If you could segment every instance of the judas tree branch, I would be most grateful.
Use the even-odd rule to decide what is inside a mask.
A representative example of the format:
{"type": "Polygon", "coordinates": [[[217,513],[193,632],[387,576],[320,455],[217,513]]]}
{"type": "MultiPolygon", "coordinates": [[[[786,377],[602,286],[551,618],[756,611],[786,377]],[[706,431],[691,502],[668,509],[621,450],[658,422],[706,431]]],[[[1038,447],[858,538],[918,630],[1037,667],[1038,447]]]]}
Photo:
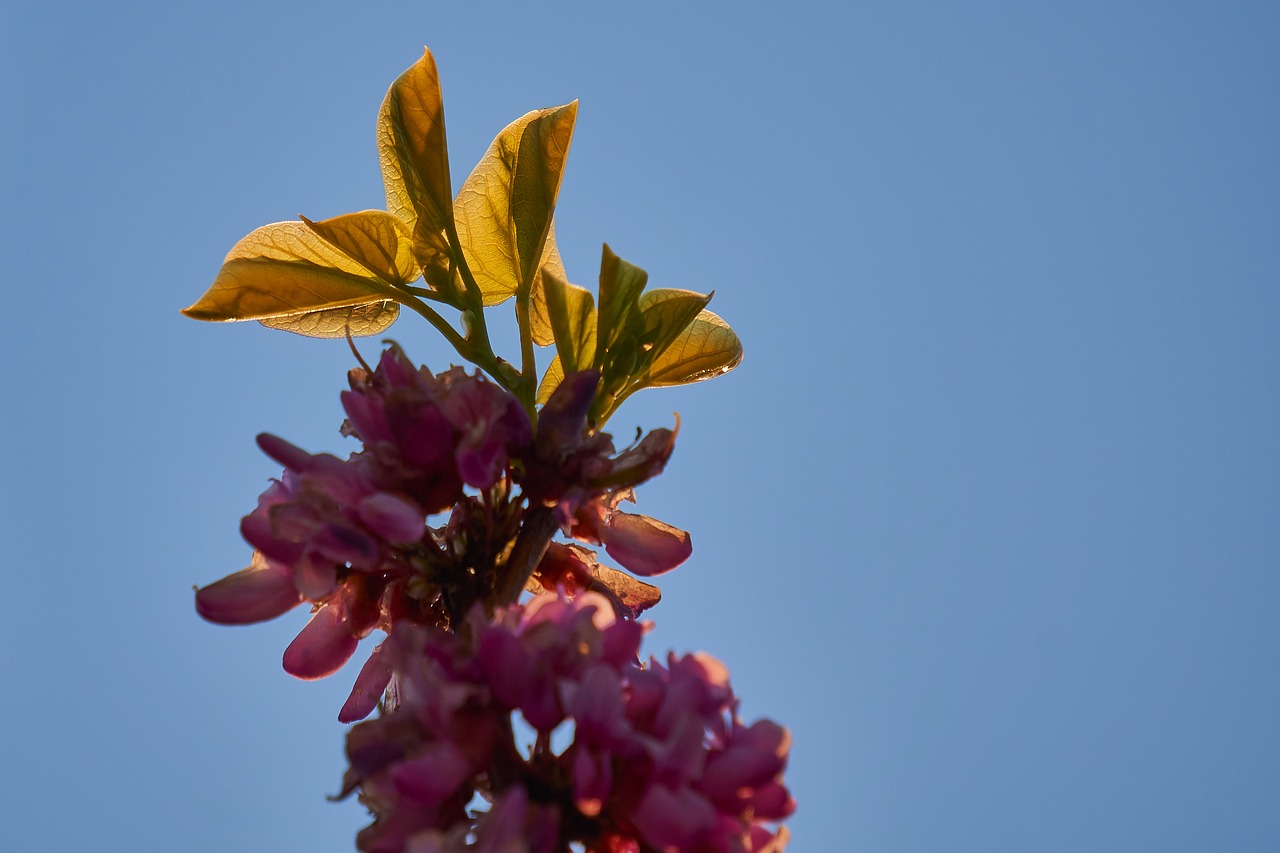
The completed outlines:
{"type": "Polygon", "coordinates": [[[545,553],[558,527],[552,507],[536,506],[530,509],[525,516],[515,544],[500,574],[491,605],[496,608],[516,603],[528,580],[545,553]]]}

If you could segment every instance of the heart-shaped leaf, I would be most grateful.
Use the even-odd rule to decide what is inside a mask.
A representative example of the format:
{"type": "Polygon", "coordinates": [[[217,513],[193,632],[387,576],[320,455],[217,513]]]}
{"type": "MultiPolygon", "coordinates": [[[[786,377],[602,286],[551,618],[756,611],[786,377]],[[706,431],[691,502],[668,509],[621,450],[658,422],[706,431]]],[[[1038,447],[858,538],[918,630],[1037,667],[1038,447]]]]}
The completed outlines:
{"type": "Polygon", "coordinates": [[[576,101],[568,105],[530,112],[502,130],[462,187],[453,205],[459,242],[469,268],[481,290],[485,306],[500,304],[522,289],[532,287],[534,277],[543,262],[544,249],[578,110],[576,101]]]}

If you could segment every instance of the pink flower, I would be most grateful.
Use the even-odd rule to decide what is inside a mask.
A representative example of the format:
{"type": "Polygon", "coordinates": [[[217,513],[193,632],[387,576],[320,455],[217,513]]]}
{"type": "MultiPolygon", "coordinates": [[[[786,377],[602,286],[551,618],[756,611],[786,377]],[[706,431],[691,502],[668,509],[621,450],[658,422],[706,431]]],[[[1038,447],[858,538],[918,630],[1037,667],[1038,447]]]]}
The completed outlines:
{"type": "Polygon", "coordinates": [[[381,717],[354,727],[347,742],[351,763],[343,793],[359,788],[376,815],[374,825],[361,834],[361,850],[464,850],[468,834],[474,832],[474,849],[559,850],[573,840],[592,851],[777,851],[786,843],[786,832],[765,824],[789,817],[795,806],[781,780],[790,746],[787,730],[767,720],[745,726],[734,713],[736,703],[724,665],[706,654],[670,655],[665,663],[636,664],[642,625],[617,618],[608,599],[584,591],[577,596],[543,595],[495,614],[491,622],[477,609],[461,635],[401,624],[387,642],[398,702],[381,717]],[[476,824],[448,809],[475,791],[495,804],[476,824]],[[536,731],[536,741],[526,752],[517,746],[509,717],[517,710],[536,731]],[[558,753],[551,749],[550,731],[571,720],[573,741],[558,753]],[[404,826],[421,827],[417,833],[403,834],[404,826]]]}
{"type": "MultiPolygon", "coordinates": [[[[242,520],[241,531],[256,552],[250,567],[197,591],[197,612],[211,621],[237,625],[276,617],[304,600],[315,605],[312,619],[285,651],[284,668],[300,678],[317,678],[333,673],[351,657],[360,639],[399,620],[435,625],[455,614],[448,613],[441,590],[476,588],[472,593],[455,592],[466,604],[477,599],[493,578],[475,572],[476,563],[491,566],[504,543],[496,538],[505,532],[478,526],[491,520],[491,512],[478,500],[463,495],[463,483],[482,490],[496,486],[531,448],[532,431],[527,414],[512,395],[484,379],[455,368],[439,376],[413,367],[396,345],[386,348],[375,371],[352,370],[342,401],[348,416],[342,431],[361,440],[364,447],[345,461],[329,454],[313,454],[269,433],[257,437],[260,448],[286,470],[260,497],[257,508],[242,520]],[[491,540],[491,554],[444,550],[469,538],[491,540]],[[446,535],[427,527],[428,514],[454,508],[446,535]]],[[[364,669],[339,717],[348,722],[368,714],[389,682],[390,671],[380,662],[364,669]]],[[[508,514],[507,536],[518,530],[519,514],[508,514]]]]}
{"type": "Polygon", "coordinates": [[[439,377],[449,390],[442,403],[444,411],[458,434],[456,457],[457,468],[463,481],[474,488],[487,489],[496,483],[506,469],[509,458],[523,455],[532,437],[532,428],[527,414],[514,397],[479,376],[468,376],[458,367],[439,377]]]}

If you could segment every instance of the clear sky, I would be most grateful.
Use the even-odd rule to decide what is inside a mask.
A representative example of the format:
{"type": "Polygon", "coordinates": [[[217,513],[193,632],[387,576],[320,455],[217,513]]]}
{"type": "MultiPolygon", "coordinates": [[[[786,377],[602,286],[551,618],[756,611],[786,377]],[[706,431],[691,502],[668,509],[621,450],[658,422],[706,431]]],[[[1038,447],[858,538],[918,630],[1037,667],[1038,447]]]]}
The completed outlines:
{"type": "MultiPolygon", "coordinates": [[[[636,396],[611,423],[618,434],[683,421],[668,473],[640,491],[641,509],[693,531],[694,559],[666,579],[648,649],[706,649],[728,662],[747,717],[771,716],[793,728],[794,851],[1256,851],[1280,849],[1280,132],[1280,5],[1268,2],[333,3],[6,0],[0,8],[0,282],[7,306],[0,347],[8,379],[0,413],[0,603],[0,848],[19,850],[347,851],[365,816],[355,803],[328,804],[344,766],[336,713],[355,673],[303,684],[282,673],[278,658],[305,614],[238,630],[202,623],[190,591],[248,563],[236,524],[277,469],[253,445],[267,429],[311,450],[345,453],[338,396],[352,360],[344,342],[316,342],[257,327],[200,325],[177,314],[206,288],[231,244],[260,223],[382,206],[373,121],[387,85],[429,45],[440,63],[456,187],[499,129],[526,110],[582,100],[557,216],[559,242],[574,281],[594,283],[602,241],[649,271],[654,285],[707,291],[746,344],[743,366],[715,383],[636,396]]],[[[390,331],[416,360],[444,369],[451,353],[425,325],[404,319],[390,331]]]]}

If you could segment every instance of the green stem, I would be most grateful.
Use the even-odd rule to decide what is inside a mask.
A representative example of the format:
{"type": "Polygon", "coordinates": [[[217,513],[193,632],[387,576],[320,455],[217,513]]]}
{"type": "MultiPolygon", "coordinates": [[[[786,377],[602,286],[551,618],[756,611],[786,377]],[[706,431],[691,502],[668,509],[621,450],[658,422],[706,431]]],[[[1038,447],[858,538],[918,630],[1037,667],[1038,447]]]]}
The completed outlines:
{"type": "Polygon", "coordinates": [[[399,289],[405,292],[432,302],[438,302],[444,304],[451,304],[446,298],[431,288],[425,288],[403,285],[399,289]]]}
{"type": "Polygon", "coordinates": [[[450,248],[451,258],[463,281],[471,312],[475,315],[473,334],[481,336],[487,349],[491,347],[484,317],[483,293],[470,269],[460,245],[455,223],[449,221],[446,225],[446,235],[450,248]]]}
{"type": "Polygon", "coordinates": [[[438,330],[463,358],[482,368],[501,386],[507,390],[516,393],[508,385],[498,365],[498,360],[489,345],[487,337],[467,339],[460,334],[449,323],[427,304],[413,295],[402,291],[395,291],[395,300],[422,316],[438,330]]]}
{"type": "Polygon", "coordinates": [[[532,337],[530,309],[530,287],[519,290],[516,296],[516,314],[521,346],[521,372],[523,391],[517,395],[531,420],[536,423],[536,404],[537,376],[536,359],[532,337]]]}

